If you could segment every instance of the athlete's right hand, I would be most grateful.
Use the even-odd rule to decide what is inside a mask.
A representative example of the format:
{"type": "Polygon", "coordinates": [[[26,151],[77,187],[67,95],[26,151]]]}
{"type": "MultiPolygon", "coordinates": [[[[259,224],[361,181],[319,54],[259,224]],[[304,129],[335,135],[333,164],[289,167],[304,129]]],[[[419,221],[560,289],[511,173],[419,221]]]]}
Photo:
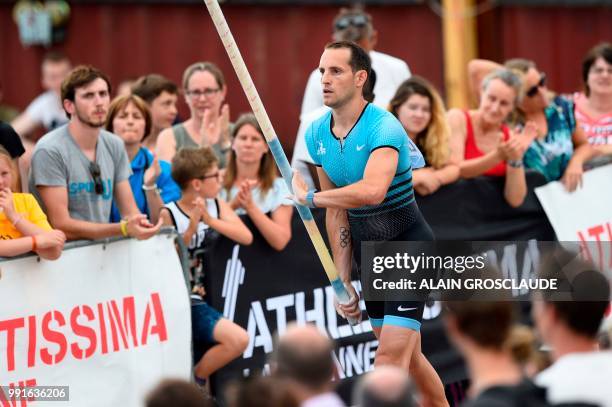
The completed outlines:
{"type": "Polygon", "coordinates": [[[351,287],[348,289],[350,298],[349,302],[344,304],[339,304],[337,297],[334,298],[334,305],[338,314],[347,320],[350,319],[358,321],[361,321],[362,313],[359,304],[360,300],[359,296],[352,286],[353,285],[347,284],[351,287]]]}

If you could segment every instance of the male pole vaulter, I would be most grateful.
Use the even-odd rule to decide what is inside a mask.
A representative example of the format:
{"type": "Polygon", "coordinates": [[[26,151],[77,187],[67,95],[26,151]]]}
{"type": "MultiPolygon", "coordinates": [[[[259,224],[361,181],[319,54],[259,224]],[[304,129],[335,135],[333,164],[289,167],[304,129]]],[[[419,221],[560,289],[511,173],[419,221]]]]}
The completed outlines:
{"type": "MultiPolygon", "coordinates": [[[[327,207],[326,224],[334,261],[341,277],[351,292],[352,301],[344,305],[338,305],[339,312],[345,316],[356,318],[360,317],[359,298],[351,284],[351,256],[360,261],[361,241],[433,241],[433,233],[421,214],[415,201],[412,185],[411,144],[401,124],[388,112],[367,102],[363,96],[363,89],[371,70],[370,58],[364,50],[354,43],[339,41],[327,45],[321,57],[319,68],[322,75],[323,101],[332,110],[317,120],[308,128],[305,137],[309,153],[317,165],[322,192],[307,191],[307,186],[298,171],[294,175],[293,182],[294,200],[311,207],[327,207]]],[[[420,328],[424,306],[423,302],[366,301],[366,309],[379,344],[375,359],[375,365],[393,364],[408,369],[421,391],[424,406],[447,406],[443,385],[436,372],[421,352],[420,328]]]]}

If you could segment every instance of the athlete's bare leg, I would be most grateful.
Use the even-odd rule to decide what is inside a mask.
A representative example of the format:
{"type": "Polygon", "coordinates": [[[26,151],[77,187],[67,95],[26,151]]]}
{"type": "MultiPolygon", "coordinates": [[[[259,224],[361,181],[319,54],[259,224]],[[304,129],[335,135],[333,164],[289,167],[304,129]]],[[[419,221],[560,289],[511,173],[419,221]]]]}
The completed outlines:
{"type": "Polygon", "coordinates": [[[378,329],[379,346],[376,353],[375,362],[375,366],[379,366],[387,364],[395,365],[407,369],[421,392],[422,400],[423,407],[443,407],[448,406],[444,391],[444,387],[438,375],[422,353],[421,346],[420,333],[411,329],[390,325],[383,325],[382,329],[380,328],[375,328],[375,335],[378,329]]]}

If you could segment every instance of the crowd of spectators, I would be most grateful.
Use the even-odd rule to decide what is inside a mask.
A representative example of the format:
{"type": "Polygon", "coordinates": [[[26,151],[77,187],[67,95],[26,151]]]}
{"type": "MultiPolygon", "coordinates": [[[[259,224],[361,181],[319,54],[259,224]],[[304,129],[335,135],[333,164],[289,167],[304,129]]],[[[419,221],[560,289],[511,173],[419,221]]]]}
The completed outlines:
{"type": "MultiPolygon", "coordinates": [[[[253,233],[238,215],[245,215],[274,250],[283,251],[291,239],[292,204],[287,187],[279,175],[261,129],[252,113],[241,114],[232,124],[224,74],[213,62],[198,62],[186,68],[180,87],[159,74],[148,74],[129,82],[124,92],[111,101],[111,82],[104,72],[85,64],[74,68],[63,54],[51,53],[42,62],[43,92],[20,115],[8,114],[13,126],[0,122],[0,256],[9,257],[33,252],[45,260],[59,259],[66,240],[124,237],[147,239],[156,234],[162,225],[173,226],[181,237],[190,260],[191,305],[195,382],[204,387],[210,375],[240,355],[248,344],[247,332],[206,303],[204,278],[207,249],[220,234],[244,246],[252,243],[253,233]],[[176,102],[182,94],[189,108],[189,117],[178,124],[176,102]],[[34,137],[39,126],[48,131],[41,139],[34,137]]],[[[583,60],[582,75],[585,90],[569,95],[556,95],[546,87],[546,76],[533,61],[514,59],[501,64],[480,59],[469,63],[470,86],[479,102],[475,109],[446,109],[440,93],[424,78],[412,76],[406,62],[374,50],[378,37],[370,16],[361,9],[343,9],[333,21],[333,39],[354,41],[369,52],[375,76],[369,80],[373,102],[390,110],[422,152],[427,166],[413,172],[414,189],[424,197],[458,180],[484,176],[504,178],[504,198],[511,207],[520,207],[527,194],[525,171],[537,171],[548,181],[561,181],[569,192],[581,186],[584,163],[596,156],[612,153],[612,45],[605,42],[594,47],[583,60]]],[[[542,292],[533,305],[538,337],[551,346],[550,367],[545,369],[539,350],[512,353],[511,338],[530,349],[536,337],[513,335],[514,311],[510,302],[454,302],[446,304],[446,325],[450,337],[467,361],[471,382],[469,406],[545,405],[549,402],[612,406],[612,397],[604,378],[612,377],[610,350],[596,353],[598,328],[605,310],[604,302],[556,302],[542,292]]],[[[234,406],[344,406],[333,390],[335,367],[331,354],[334,344],[313,326],[291,326],[278,340],[271,360],[273,376],[252,378],[238,385],[228,399],[234,406]]],[[[407,372],[390,366],[368,373],[356,387],[353,403],[363,406],[412,406],[418,398],[407,372]]],[[[293,164],[314,185],[303,137],[306,126],[329,109],[322,104],[320,74],[316,69],[310,76],[304,96],[293,164]]],[[[161,384],[147,399],[148,406],[202,405],[201,394],[187,383],[168,381],[161,384]]],[[[555,272],[557,264],[547,263],[547,272],[555,272]]],[[[609,287],[606,282],[584,285],[609,287]]]]}

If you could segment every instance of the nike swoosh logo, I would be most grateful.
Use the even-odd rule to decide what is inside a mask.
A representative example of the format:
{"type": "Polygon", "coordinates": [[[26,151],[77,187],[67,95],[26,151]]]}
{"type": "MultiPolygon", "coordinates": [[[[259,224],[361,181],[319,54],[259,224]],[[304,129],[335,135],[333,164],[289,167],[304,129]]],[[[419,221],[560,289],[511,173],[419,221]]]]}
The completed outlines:
{"type": "Polygon", "coordinates": [[[356,146],[356,150],[359,151],[360,151],[366,146],[364,145],[360,145],[362,146],[357,145],[359,146],[356,146]]]}
{"type": "Polygon", "coordinates": [[[406,311],[410,311],[415,310],[419,307],[411,307],[405,308],[401,306],[398,306],[397,310],[401,312],[406,311]]]}

